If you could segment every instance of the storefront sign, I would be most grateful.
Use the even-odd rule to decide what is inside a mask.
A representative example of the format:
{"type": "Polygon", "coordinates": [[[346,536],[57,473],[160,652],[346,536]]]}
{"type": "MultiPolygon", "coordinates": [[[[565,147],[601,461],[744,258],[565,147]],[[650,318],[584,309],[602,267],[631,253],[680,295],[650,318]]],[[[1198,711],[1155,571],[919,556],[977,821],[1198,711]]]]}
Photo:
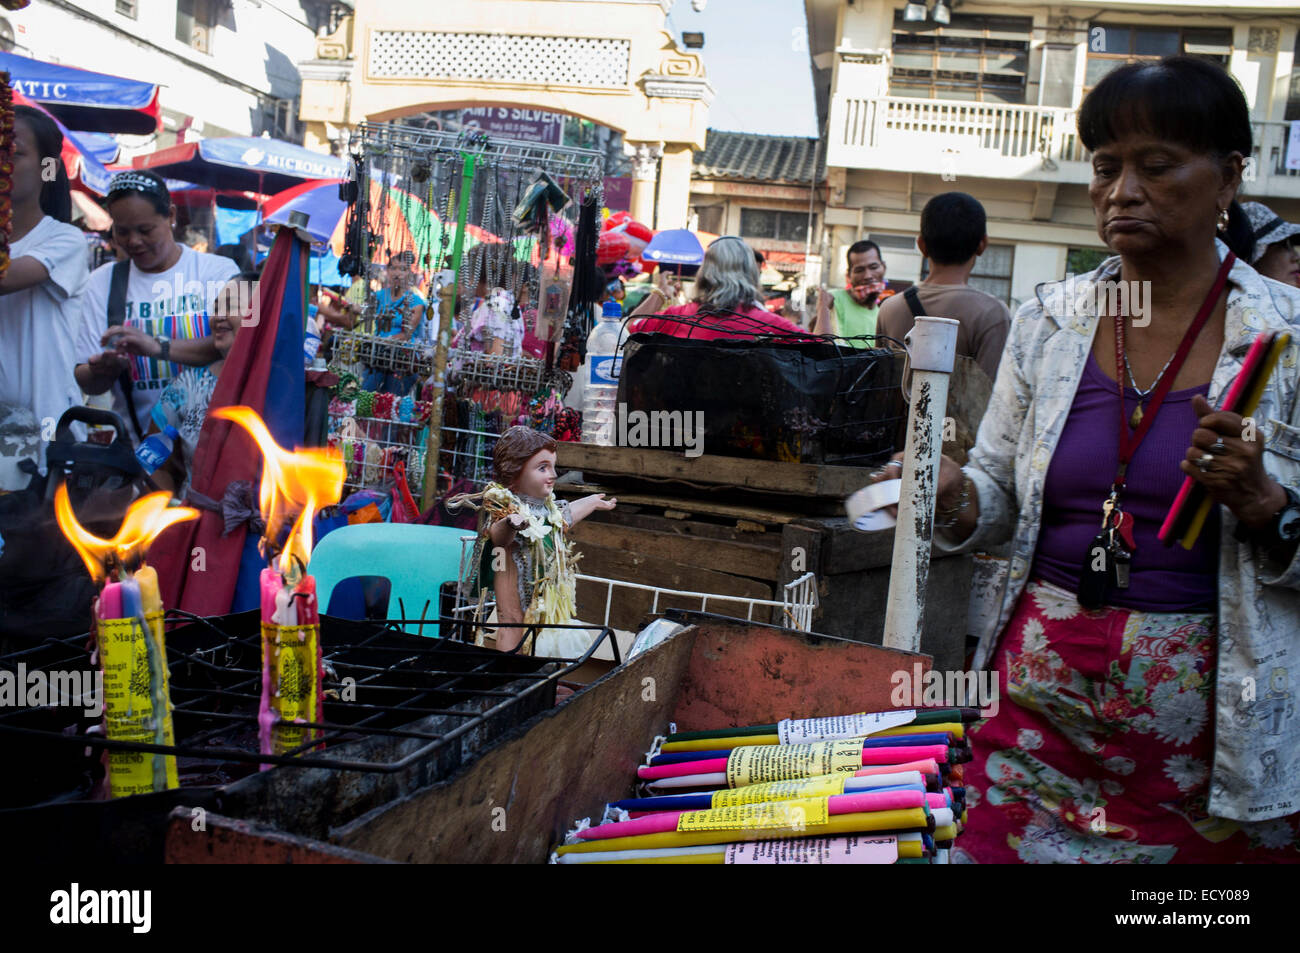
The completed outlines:
{"type": "Polygon", "coordinates": [[[565,114],[547,112],[534,109],[492,106],[460,109],[460,120],[463,127],[472,124],[490,135],[510,139],[556,145],[561,144],[565,114]]]}

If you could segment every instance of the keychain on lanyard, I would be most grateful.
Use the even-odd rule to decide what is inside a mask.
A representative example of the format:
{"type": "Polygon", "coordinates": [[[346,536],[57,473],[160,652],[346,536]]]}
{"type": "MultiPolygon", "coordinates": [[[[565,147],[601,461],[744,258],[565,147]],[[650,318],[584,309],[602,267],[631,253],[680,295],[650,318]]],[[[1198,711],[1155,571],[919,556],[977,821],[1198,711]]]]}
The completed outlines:
{"type": "Polygon", "coordinates": [[[1104,607],[1113,589],[1128,589],[1132,557],[1136,547],[1133,531],[1134,517],[1123,509],[1122,502],[1127,470],[1138,448],[1151,428],[1160,409],[1194,343],[1214,309],[1236,257],[1229,252],[1222,263],[1211,288],[1160,379],[1145,411],[1137,417],[1136,429],[1130,429],[1130,420],[1125,413],[1124,393],[1125,369],[1125,315],[1114,315],[1116,354],[1116,377],[1119,394],[1118,467],[1107,498],[1102,504],[1101,530],[1089,546],[1083,561],[1078,594],[1079,605],[1090,611],[1104,607]]]}

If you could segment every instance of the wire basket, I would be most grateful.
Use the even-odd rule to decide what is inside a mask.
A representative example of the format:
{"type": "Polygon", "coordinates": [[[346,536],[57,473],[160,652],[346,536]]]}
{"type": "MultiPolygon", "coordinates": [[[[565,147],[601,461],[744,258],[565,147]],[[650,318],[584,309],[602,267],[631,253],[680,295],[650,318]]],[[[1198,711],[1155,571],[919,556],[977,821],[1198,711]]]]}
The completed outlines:
{"type": "Polygon", "coordinates": [[[398,341],[390,337],[382,337],[358,331],[337,330],[334,334],[334,363],[343,366],[361,366],[371,369],[405,376],[415,374],[425,379],[433,373],[435,356],[433,347],[420,342],[411,343],[398,341]]]}

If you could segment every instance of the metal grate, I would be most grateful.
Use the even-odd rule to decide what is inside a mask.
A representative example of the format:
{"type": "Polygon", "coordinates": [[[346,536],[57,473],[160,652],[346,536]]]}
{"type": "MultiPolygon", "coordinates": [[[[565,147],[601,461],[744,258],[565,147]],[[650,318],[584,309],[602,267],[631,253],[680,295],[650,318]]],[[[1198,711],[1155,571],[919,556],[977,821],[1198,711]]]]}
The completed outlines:
{"type": "MultiPolygon", "coordinates": [[[[262,755],[258,749],[258,713],[261,689],[260,615],[257,611],[209,619],[172,611],[168,621],[193,620],[167,633],[167,652],[176,744],[171,746],[109,740],[98,732],[99,720],[86,714],[82,702],[64,698],[62,704],[0,708],[0,756],[10,765],[39,765],[42,770],[15,772],[25,776],[0,795],[0,807],[68,794],[68,779],[86,775],[85,749],[109,748],[176,755],[183,786],[225,783],[257,771],[260,764],[391,774],[438,755],[448,745],[493,724],[497,734],[554,705],[556,685],[589,657],[611,632],[603,630],[583,658],[571,662],[485,650],[451,639],[404,634],[394,621],[359,622],[323,617],[321,635],[326,670],[324,721],[308,725],[320,729],[321,736],[284,755],[262,755]]],[[[45,642],[0,656],[0,670],[28,676],[39,671],[53,684],[56,673],[92,671],[84,635],[45,642]]],[[[469,627],[445,618],[443,632],[469,634],[469,627]]]]}

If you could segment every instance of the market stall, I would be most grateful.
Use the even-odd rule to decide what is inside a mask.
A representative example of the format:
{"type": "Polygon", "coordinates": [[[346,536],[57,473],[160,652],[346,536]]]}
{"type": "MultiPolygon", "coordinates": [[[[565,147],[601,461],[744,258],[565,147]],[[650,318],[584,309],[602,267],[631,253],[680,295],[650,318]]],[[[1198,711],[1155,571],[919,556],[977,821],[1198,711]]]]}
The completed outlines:
{"type": "Polygon", "coordinates": [[[517,422],[576,439],[576,421],[562,406],[572,378],[555,368],[555,355],[570,309],[576,231],[595,249],[595,212],[600,208],[603,159],[598,152],[474,136],[454,135],[392,124],[364,124],[353,157],[354,178],[340,187],[349,201],[340,271],[356,277],[353,295],[362,308],[358,326],[335,333],[330,365],[342,378],[330,408],[329,443],[341,448],[348,465],[347,492],[378,491],[387,497],[403,474],[404,489],[424,509],[448,493],[478,490],[487,482],[494,437],[517,422]],[[398,313],[408,326],[393,324],[398,313]]]}

